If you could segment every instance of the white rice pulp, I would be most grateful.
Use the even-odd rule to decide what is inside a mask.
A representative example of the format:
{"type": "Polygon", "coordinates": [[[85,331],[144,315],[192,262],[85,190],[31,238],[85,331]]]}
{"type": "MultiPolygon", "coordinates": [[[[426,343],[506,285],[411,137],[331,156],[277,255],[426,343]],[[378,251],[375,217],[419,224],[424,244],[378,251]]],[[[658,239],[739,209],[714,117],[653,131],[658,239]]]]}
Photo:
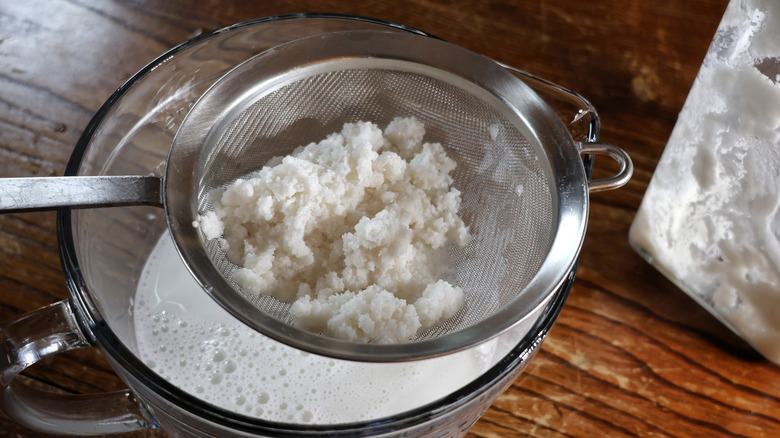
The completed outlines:
{"type": "Polygon", "coordinates": [[[344,124],[342,130],[317,143],[298,148],[291,155],[276,158],[254,174],[212,194],[213,209],[202,214],[196,223],[207,239],[217,239],[231,261],[241,267],[234,272],[235,281],[247,293],[271,296],[292,303],[291,315],[298,326],[308,330],[355,341],[389,343],[408,341],[421,329],[432,327],[453,316],[465,305],[464,291],[439,278],[446,267],[446,244],[466,245],[470,238],[467,227],[457,214],[460,206],[460,192],[452,186],[451,173],[457,165],[447,155],[441,144],[423,142],[425,126],[415,118],[395,118],[383,131],[374,124],[366,122],[344,124]]]}

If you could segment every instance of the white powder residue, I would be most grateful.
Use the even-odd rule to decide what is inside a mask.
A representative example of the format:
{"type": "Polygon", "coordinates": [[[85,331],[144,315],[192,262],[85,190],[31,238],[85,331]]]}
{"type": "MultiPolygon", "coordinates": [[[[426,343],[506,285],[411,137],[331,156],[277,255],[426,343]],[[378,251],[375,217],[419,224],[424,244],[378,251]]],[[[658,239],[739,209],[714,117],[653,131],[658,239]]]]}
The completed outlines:
{"type": "Polygon", "coordinates": [[[500,129],[499,125],[497,124],[491,124],[489,128],[489,134],[491,138],[491,140],[495,141],[497,140],[500,129]]]}
{"type": "Polygon", "coordinates": [[[780,3],[774,0],[731,1],[652,180],[630,232],[631,241],[652,258],[655,265],[771,360],[780,364],[780,86],[777,82],[780,57],[780,3]]]}
{"type": "Polygon", "coordinates": [[[383,130],[369,122],[345,124],[342,130],[317,143],[298,148],[290,155],[273,161],[249,178],[238,180],[215,197],[214,209],[201,215],[197,224],[207,239],[217,238],[230,260],[242,267],[235,271],[234,278],[245,292],[260,295],[270,295],[293,304],[290,313],[297,325],[308,330],[350,340],[388,343],[408,341],[420,330],[436,325],[451,317],[464,306],[465,298],[462,289],[438,278],[445,269],[447,243],[465,246],[470,238],[467,228],[457,214],[460,207],[460,192],[453,188],[450,173],[457,166],[439,143],[423,143],[424,125],[414,118],[396,118],[383,130]]]}

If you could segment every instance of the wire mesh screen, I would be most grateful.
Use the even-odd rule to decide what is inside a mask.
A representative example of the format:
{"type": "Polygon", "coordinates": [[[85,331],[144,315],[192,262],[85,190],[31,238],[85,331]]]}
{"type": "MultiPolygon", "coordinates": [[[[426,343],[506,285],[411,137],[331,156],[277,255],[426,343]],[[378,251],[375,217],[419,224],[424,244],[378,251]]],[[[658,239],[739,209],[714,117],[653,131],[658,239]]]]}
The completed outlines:
{"type": "MultiPolygon", "coordinates": [[[[511,116],[499,101],[435,75],[385,68],[361,68],[330,71],[307,76],[253,96],[243,108],[237,108],[208,138],[195,173],[198,212],[211,209],[209,193],[260,168],[274,157],[289,154],[297,147],[321,140],[350,122],[370,121],[384,128],[393,118],[414,116],[426,126],[425,142],[440,142],[458,167],[452,173],[454,185],[461,193],[461,217],[468,226],[472,239],[466,247],[451,246],[447,248],[448,260],[443,279],[462,288],[466,295],[466,306],[454,317],[440,325],[419,333],[416,340],[431,339],[472,325],[492,315],[521,293],[544,261],[554,237],[556,216],[548,173],[545,169],[547,158],[540,155],[542,149],[525,138],[519,118],[511,116]]],[[[274,298],[246,295],[259,309],[289,324],[289,305],[274,298]]],[[[232,277],[236,267],[214,242],[203,242],[212,261],[226,279],[238,288],[232,277]]]]}

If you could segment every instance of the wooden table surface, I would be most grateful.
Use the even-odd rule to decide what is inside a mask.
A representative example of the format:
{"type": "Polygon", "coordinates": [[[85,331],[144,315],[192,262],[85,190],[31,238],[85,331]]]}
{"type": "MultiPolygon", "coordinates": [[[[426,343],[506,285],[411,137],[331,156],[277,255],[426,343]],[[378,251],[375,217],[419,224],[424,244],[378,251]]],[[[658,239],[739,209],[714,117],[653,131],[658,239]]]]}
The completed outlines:
{"type": "MultiPolygon", "coordinates": [[[[636,168],[632,181],[620,191],[592,194],[589,226],[575,285],[558,321],[542,349],[527,370],[470,431],[472,437],[780,436],[780,369],[735,340],[724,328],[630,249],[627,231],[728,0],[598,1],[550,0],[443,1],[425,0],[343,2],[335,0],[282,1],[20,0],[0,0],[0,176],[62,175],[72,148],[92,115],[115,88],[157,55],[197,34],[246,19],[291,12],[336,12],[370,16],[410,25],[582,93],[598,108],[602,121],[601,139],[622,146],[633,158],[636,168]]],[[[0,321],[68,296],[57,255],[54,212],[0,215],[0,321]]],[[[63,355],[28,369],[24,374],[46,386],[72,393],[107,391],[124,387],[94,347],[63,355]]],[[[46,436],[26,429],[1,416],[0,436],[46,436]]],[[[127,435],[134,437],[163,437],[162,431],[146,431],[127,435]]]]}

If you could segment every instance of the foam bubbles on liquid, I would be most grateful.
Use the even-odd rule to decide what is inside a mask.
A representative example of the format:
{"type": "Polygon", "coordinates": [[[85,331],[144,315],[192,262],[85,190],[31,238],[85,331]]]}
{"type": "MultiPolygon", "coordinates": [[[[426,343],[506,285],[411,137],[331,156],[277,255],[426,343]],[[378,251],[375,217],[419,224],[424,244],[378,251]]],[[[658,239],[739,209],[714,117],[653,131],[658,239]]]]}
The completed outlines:
{"type": "Polygon", "coordinates": [[[212,301],[189,275],[175,251],[170,237],[166,234],[161,238],[145,266],[135,302],[134,317],[139,357],[154,371],[185,391],[213,405],[245,415],[281,422],[329,424],[379,418],[417,407],[442,397],[470,382],[504,355],[490,344],[450,356],[411,363],[387,364],[368,364],[336,360],[299,351],[261,335],[239,322],[212,301]]]}

